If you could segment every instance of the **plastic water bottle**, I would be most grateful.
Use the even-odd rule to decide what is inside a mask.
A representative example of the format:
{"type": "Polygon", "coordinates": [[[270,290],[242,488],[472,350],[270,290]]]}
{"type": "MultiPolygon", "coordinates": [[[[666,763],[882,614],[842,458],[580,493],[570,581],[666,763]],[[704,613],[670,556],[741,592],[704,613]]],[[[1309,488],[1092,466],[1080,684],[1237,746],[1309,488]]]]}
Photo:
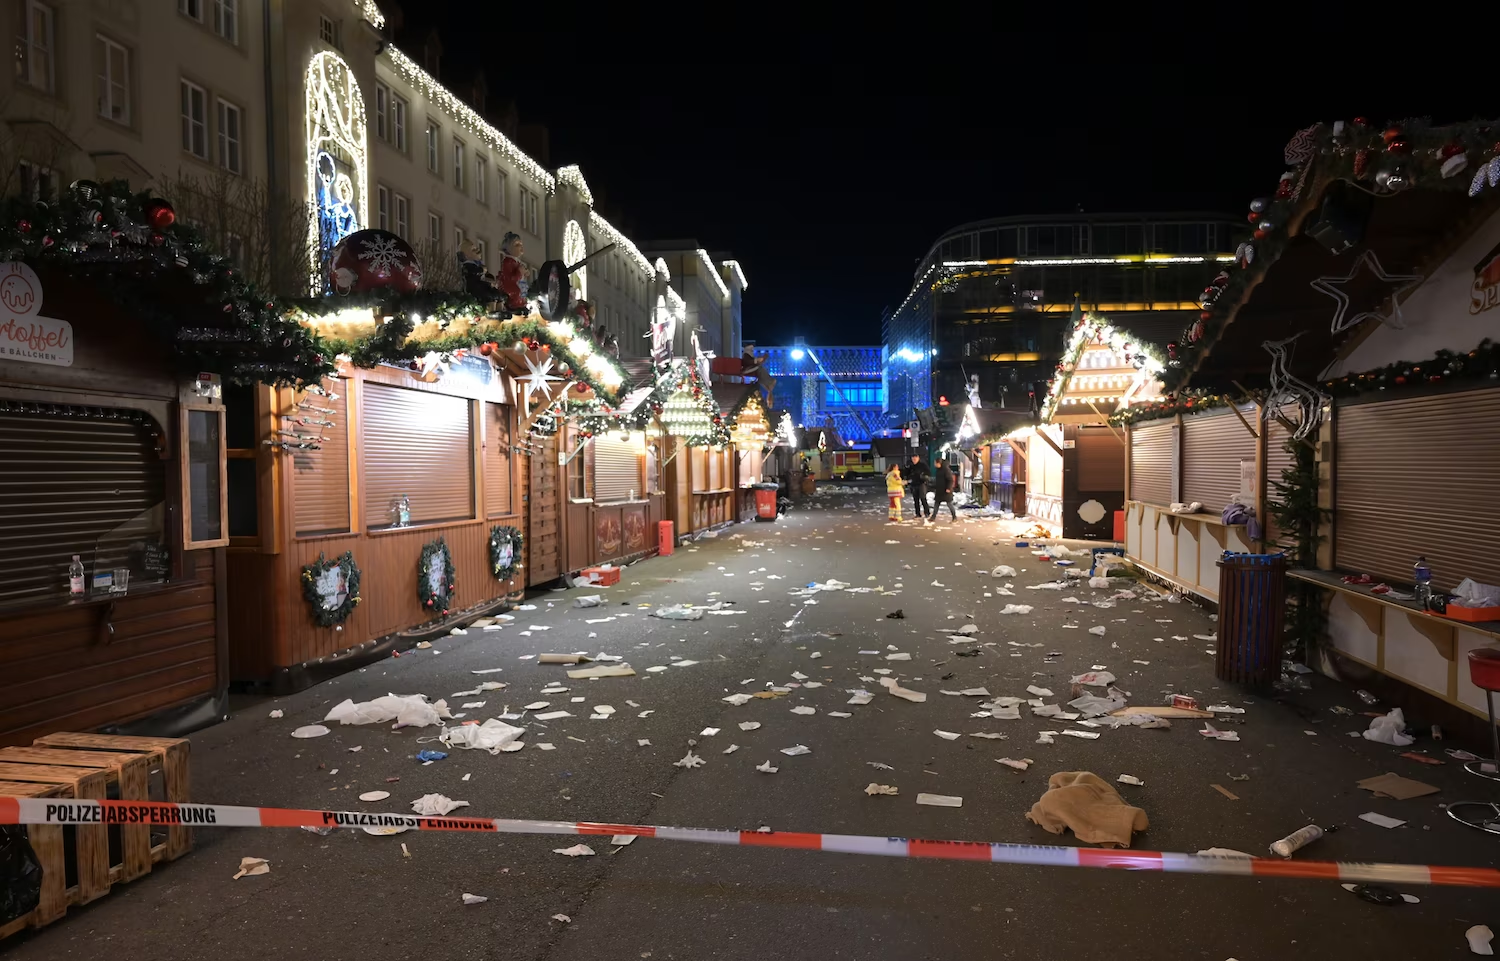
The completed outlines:
{"type": "Polygon", "coordinates": [[[79,555],[72,555],[72,560],[69,566],[69,576],[70,596],[75,597],[82,597],[85,593],[85,570],[79,555]]]}
{"type": "Polygon", "coordinates": [[[1432,597],[1431,580],[1431,570],[1427,563],[1425,556],[1419,556],[1413,567],[1416,599],[1419,607],[1426,610],[1432,597]]]}

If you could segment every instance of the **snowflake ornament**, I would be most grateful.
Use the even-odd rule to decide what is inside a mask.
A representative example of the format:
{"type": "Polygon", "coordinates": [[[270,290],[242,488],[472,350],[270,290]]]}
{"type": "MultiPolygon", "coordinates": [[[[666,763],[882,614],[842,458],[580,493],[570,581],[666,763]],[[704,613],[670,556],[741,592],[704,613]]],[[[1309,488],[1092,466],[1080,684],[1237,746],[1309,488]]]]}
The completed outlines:
{"type": "Polygon", "coordinates": [[[548,357],[538,363],[529,353],[523,357],[530,373],[516,378],[517,391],[522,395],[525,416],[530,417],[531,398],[534,393],[540,392],[545,401],[550,403],[552,398],[550,382],[560,382],[563,378],[551,375],[550,372],[554,365],[554,358],[548,357]]]}
{"type": "Polygon", "coordinates": [[[363,240],[358,256],[361,261],[369,261],[369,268],[372,272],[395,271],[405,266],[405,253],[399,248],[400,240],[393,236],[388,238],[375,237],[363,240]]]}

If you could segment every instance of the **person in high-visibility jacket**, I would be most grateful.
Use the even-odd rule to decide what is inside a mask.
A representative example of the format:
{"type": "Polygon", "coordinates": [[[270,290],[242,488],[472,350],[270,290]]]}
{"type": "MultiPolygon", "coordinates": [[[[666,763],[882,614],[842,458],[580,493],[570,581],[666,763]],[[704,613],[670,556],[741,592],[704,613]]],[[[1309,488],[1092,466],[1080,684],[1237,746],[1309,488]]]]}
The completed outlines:
{"type": "Polygon", "coordinates": [[[886,475],[886,486],[889,502],[888,521],[898,523],[902,521],[902,500],[904,496],[906,485],[901,473],[901,466],[898,462],[892,464],[886,475]]]}

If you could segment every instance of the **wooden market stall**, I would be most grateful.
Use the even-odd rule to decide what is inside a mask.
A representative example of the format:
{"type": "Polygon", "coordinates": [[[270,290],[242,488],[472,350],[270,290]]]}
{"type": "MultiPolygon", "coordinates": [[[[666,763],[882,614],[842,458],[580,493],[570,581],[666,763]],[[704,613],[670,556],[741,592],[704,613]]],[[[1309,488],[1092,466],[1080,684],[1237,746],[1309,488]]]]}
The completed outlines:
{"type": "MultiPolygon", "coordinates": [[[[1500,285],[1500,195],[1488,178],[1497,151],[1491,124],[1478,122],[1439,128],[1415,122],[1378,130],[1355,123],[1311,128],[1294,141],[1300,156],[1274,199],[1256,201],[1251,213],[1275,227],[1258,233],[1256,253],[1207,293],[1203,322],[1190,332],[1181,369],[1166,372],[1169,420],[1133,424],[1133,449],[1150,429],[1156,449],[1176,430],[1185,452],[1196,422],[1223,424],[1218,436],[1235,438],[1235,448],[1220,447],[1213,475],[1221,491],[1248,458],[1235,408],[1246,416],[1259,449],[1253,487],[1275,544],[1292,552],[1289,628],[1294,640],[1333,652],[1323,668],[1354,677],[1383,696],[1439,721],[1445,705],[1470,718],[1484,714],[1484,694],[1472,685],[1464,661],[1468,651],[1500,644],[1500,617],[1450,606],[1446,616],[1372,587],[1411,593],[1413,563],[1425,556],[1437,591],[1450,591],[1463,579],[1500,584],[1494,545],[1500,529],[1490,492],[1500,461],[1500,356],[1492,340],[1500,285]],[[1189,404],[1220,410],[1181,418],[1189,404]],[[1342,576],[1368,575],[1365,583],[1346,583],[1342,576]]],[[[1189,470],[1184,460],[1180,497],[1196,496],[1189,470]]],[[[1150,483],[1164,488],[1161,470],[1150,483]]]]}
{"type": "Polygon", "coordinates": [[[652,389],[648,386],[633,391],[612,414],[574,416],[568,428],[570,446],[565,467],[568,507],[568,557],[566,567],[570,573],[596,565],[624,563],[657,550],[657,524],[665,518],[666,508],[659,453],[666,438],[659,420],[647,406],[652,389]]]}
{"type": "Polygon", "coordinates": [[[754,485],[760,483],[767,474],[766,464],[774,437],[768,420],[759,386],[752,383],[714,383],[713,395],[731,435],[734,498],[732,506],[733,520],[750,521],[755,515],[754,485]]]}

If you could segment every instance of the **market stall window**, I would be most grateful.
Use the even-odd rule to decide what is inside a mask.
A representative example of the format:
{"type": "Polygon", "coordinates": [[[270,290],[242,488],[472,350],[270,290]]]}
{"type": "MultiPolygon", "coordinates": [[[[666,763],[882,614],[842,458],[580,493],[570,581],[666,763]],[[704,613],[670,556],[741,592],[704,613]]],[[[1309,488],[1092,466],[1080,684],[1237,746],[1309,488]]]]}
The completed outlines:
{"type": "Polygon", "coordinates": [[[4,538],[0,538],[0,606],[68,597],[68,569],[73,555],[79,555],[92,585],[95,574],[129,569],[131,586],[164,581],[168,575],[168,551],[164,529],[166,469],[158,450],[155,424],[143,412],[125,409],[27,403],[0,399],[0,447],[7,459],[6,483],[0,486],[0,515],[6,518],[4,538]],[[108,476],[111,482],[102,486],[97,479],[108,476]]]}
{"type": "Polygon", "coordinates": [[[226,483],[228,491],[228,526],[232,543],[245,539],[242,543],[248,543],[259,535],[259,510],[257,484],[257,395],[259,388],[247,385],[224,385],[223,392],[225,411],[226,453],[226,483]]]}
{"type": "Polygon", "coordinates": [[[182,408],[181,453],[183,502],[183,537],[185,550],[224,546],[228,544],[227,505],[227,487],[224,482],[226,453],[224,425],[224,408],[186,405],[182,408]]]}
{"type": "Polygon", "coordinates": [[[593,443],[595,460],[595,499],[602,504],[640,499],[642,490],[642,467],[643,435],[637,431],[624,434],[614,432],[596,436],[593,443]]]}
{"type": "Polygon", "coordinates": [[[361,459],[364,488],[364,522],[369,531],[474,518],[474,493],[471,404],[467,399],[366,381],[361,384],[361,459]]]}
{"type": "Polygon", "coordinates": [[[568,497],[574,501],[586,501],[592,499],[594,495],[593,473],[591,469],[592,459],[592,452],[588,443],[580,439],[575,442],[582,446],[572,453],[566,469],[568,497]]]}
{"type": "Polygon", "coordinates": [[[303,392],[295,396],[291,410],[279,419],[284,428],[292,428],[291,433],[317,436],[316,446],[293,450],[291,458],[295,532],[300,537],[349,532],[351,525],[348,403],[346,395],[352,382],[329,378],[322,383],[323,393],[303,392]]]}

